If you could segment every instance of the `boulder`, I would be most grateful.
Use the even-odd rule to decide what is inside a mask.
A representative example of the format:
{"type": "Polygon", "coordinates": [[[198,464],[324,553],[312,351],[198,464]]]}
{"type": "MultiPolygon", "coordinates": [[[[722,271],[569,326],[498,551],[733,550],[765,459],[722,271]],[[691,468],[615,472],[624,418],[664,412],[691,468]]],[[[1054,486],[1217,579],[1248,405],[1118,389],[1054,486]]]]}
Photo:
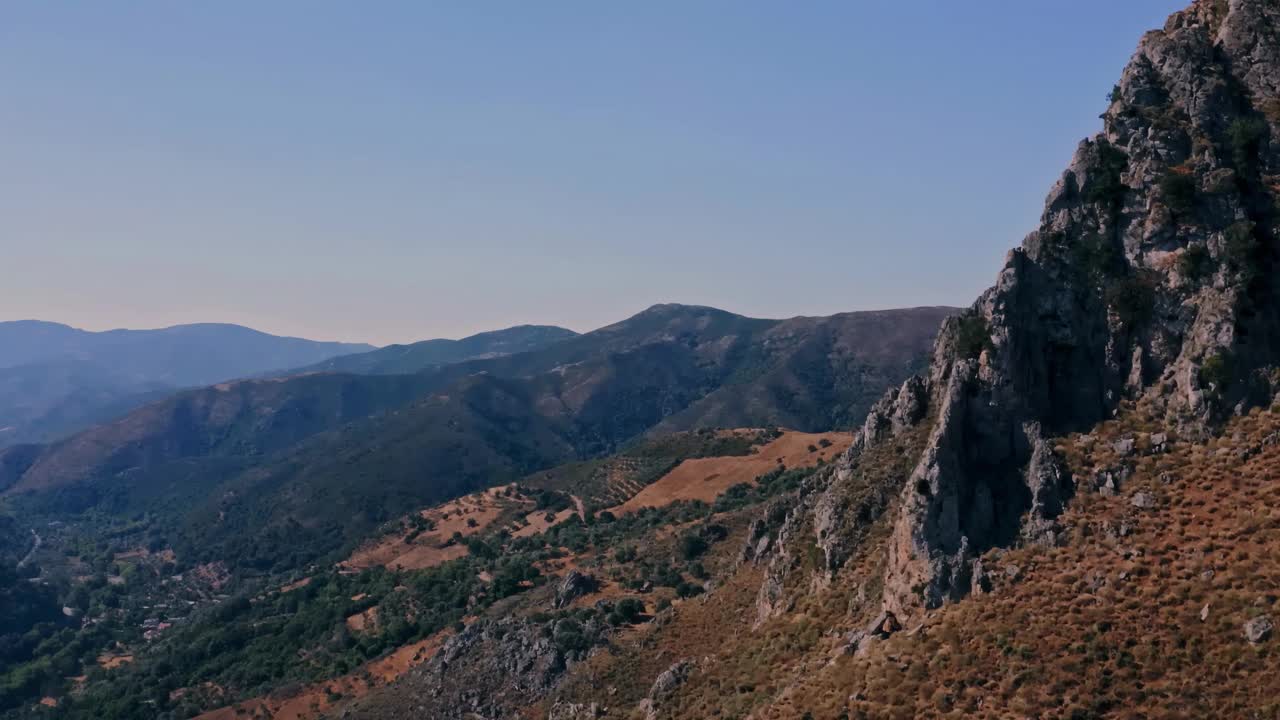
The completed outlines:
{"type": "Polygon", "coordinates": [[[1245,637],[1251,644],[1258,644],[1269,639],[1273,635],[1274,625],[1272,619],[1267,615],[1261,615],[1250,620],[1244,624],[1243,629],[1245,637]]]}
{"type": "Polygon", "coordinates": [[[1138,492],[1133,495],[1130,500],[1130,504],[1134,507],[1140,509],[1153,509],[1156,505],[1156,499],[1151,493],[1145,492],[1138,492]]]}
{"type": "Polygon", "coordinates": [[[552,707],[547,716],[548,720],[593,720],[605,716],[607,711],[603,709],[596,702],[588,703],[574,703],[556,702],[552,707]]]}
{"type": "Polygon", "coordinates": [[[1168,435],[1165,433],[1154,433],[1149,437],[1150,447],[1151,453],[1165,453],[1168,449],[1168,435]]]}
{"type": "Polygon", "coordinates": [[[637,709],[646,720],[655,720],[663,703],[669,699],[688,678],[694,667],[694,663],[688,659],[683,659],[673,664],[656,678],[648,694],[638,705],[637,709]]]}
{"type": "Polygon", "coordinates": [[[895,614],[887,610],[882,612],[866,627],[866,633],[883,639],[900,630],[901,626],[895,614]]]}
{"type": "Polygon", "coordinates": [[[572,569],[564,578],[557,588],[552,604],[554,609],[562,609],[569,606],[575,599],[594,592],[598,589],[598,583],[594,577],[572,569]]]}

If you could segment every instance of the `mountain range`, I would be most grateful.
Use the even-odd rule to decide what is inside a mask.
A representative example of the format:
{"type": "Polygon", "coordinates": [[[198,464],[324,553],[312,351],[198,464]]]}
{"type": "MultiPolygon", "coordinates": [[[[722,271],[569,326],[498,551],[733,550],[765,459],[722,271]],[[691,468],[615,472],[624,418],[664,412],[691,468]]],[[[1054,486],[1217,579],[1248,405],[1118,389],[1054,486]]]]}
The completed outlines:
{"type": "Polygon", "coordinates": [[[339,372],[361,374],[409,374],[435,367],[469,360],[495,357],[531,351],[579,335],[573,331],[555,326],[522,325],[499,330],[480,333],[459,340],[443,339],[432,339],[405,345],[391,345],[371,351],[337,356],[306,367],[290,367],[288,374],[297,374],[309,372],[339,372]]]}
{"type": "MultiPolygon", "coordinates": [[[[106,509],[121,513],[165,510],[174,543],[196,557],[229,558],[260,570],[285,567],[350,544],[404,507],[424,504],[509,480],[564,461],[606,454],[645,434],[696,426],[706,417],[725,427],[780,425],[808,430],[852,425],[883,390],[922,366],[937,326],[952,308],[923,308],[784,320],[752,319],[704,306],[658,305],[621,322],[583,335],[570,335],[532,351],[430,366],[408,375],[307,372],[289,377],[244,380],[183,392],[48,446],[15,446],[0,452],[0,489],[32,511],[44,513],[106,509]]],[[[335,362],[354,367],[378,367],[359,354],[335,362]]]]}

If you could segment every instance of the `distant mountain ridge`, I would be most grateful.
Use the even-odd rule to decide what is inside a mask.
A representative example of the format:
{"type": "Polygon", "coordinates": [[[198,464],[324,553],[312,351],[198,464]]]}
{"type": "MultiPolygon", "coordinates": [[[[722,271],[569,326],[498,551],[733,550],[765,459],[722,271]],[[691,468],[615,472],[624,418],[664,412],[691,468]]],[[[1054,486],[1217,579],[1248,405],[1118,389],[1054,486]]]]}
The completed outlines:
{"type": "Polygon", "coordinates": [[[562,340],[578,337],[578,333],[561,327],[537,325],[521,325],[499,330],[480,333],[456,340],[448,339],[432,339],[409,344],[396,344],[366,352],[337,356],[313,365],[295,369],[290,373],[317,372],[341,372],[361,374],[406,374],[418,372],[437,366],[472,360],[520,353],[538,349],[562,340]]]}
{"type": "Polygon", "coordinates": [[[374,349],[366,344],[313,341],[299,338],[275,336],[238,325],[207,323],[148,330],[87,331],[52,322],[25,320],[0,323],[0,446],[23,442],[51,440],[111,418],[184,387],[201,386],[230,379],[317,362],[333,356],[374,349]]]}
{"type": "Polygon", "coordinates": [[[783,320],[755,319],[704,306],[658,305],[615,324],[527,352],[442,365],[409,375],[318,373],[230,383],[180,394],[44,448],[19,447],[0,453],[0,489],[13,498],[27,494],[38,506],[59,512],[90,507],[153,511],[178,522],[185,551],[278,571],[334,550],[409,507],[452,497],[569,460],[606,454],[670,421],[689,428],[707,422],[731,426],[786,424],[809,430],[853,425],[882,391],[925,366],[936,329],[952,308],[924,308],[783,320]],[[740,404],[726,399],[739,395],[751,400],[740,404]]]}
{"type": "Polygon", "coordinates": [[[34,320],[0,322],[0,369],[71,358],[104,366],[121,375],[182,387],[205,385],[269,370],[279,370],[315,363],[333,356],[375,350],[374,346],[361,343],[323,342],[294,337],[277,336],[235,324],[203,323],[144,330],[119,329],[97,332],[83,330],[59,323],[34,320]]]}

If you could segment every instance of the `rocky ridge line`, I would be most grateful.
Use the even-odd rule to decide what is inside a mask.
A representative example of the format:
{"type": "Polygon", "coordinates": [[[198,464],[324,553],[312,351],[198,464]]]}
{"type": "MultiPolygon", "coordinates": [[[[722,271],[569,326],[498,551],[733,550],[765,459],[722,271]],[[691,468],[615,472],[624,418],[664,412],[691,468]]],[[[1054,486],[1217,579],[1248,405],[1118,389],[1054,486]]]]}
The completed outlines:
{"type": "Polygon", "coordinates": [[[809,535],[826,557],[811,582],[821,585],[835,574],[876,513],[849,512],[848,487],[862,455],[912,429],[929,432],[910,474],[899,479],[883,589],[883,609],[904,619],[970,592],[975,561],[985,550],[1028,542],[1056,543],[1054,519],[1079,487],[1054,456],[1049,438],[1088,428],[1112,415],[1124,401],[1151,404],[1173,434],[1201,438],[1226,416],[1272,400],[1280,351],[1274,267],[1280,156],[1271,140],[1280,126],[1280,5],[1262,0],[1198,1],[1143,38],[1110,97],[1102,132],[1082,142],[1046,201],[1040,226],[1009,254],[996,282],[968,310],[943,324],[927,375],[910,379],[873,408],[853,448],[805,494],[778,531],[759,605],[762,619],[785,609],[784,589],[797,564],[785,541],[809,535]]]}

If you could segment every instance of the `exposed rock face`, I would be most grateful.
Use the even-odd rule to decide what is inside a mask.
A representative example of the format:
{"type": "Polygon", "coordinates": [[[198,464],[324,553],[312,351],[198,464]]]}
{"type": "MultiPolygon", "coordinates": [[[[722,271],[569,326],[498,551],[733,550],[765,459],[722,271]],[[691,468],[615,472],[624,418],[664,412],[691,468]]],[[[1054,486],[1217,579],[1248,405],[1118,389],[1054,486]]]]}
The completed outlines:
{"type": "MultiPolygon", "coordinates": [[[[996,282],[965,315],[948,321],[939,338],[926,386],[938,419],[927,448],[904,489],[892,539],[885,589],[885,606],[902,614],[958,597],[970,591],[973,559],[987,548],[1029,539],[1053,542],[1053,520],[1074,488],[1057,465],[1046,437],[1087,427],[1107,417],[1124,398],[1143,398],[1163,409],[1169,421],[1195,435],[1228,410],[1269,399],[1272,393],[1263,374],[1279,360],[1275,319],[1266,311],[1277,292],[1270,274],[1275,232],[1273,183],[1280,164],[1271,136],[1279,119],[1280,49],[1275,41],[1280,5],[1259,0],[1233,0],[1229,3],[1199,2],[1144,37],[1113,95],[1102,134],[1081,143],[1069,168],[1048,196],[1040,228],[1011,253],[996,282]]],[[[1133,453],[1132,439],[1116,452],[1133,453]]]]}
{"type": "Polygon", "coordinates": [[[798,579],[802,586],[815,591],[826,585],[864,543],[871,527],[888,510],[901,479],[893,473],[900,464],[903,476],[926,431],[929,407],[924,378],[911,378],[898,388],[892,390],[874,406],[851,447],[829,469],[806,481],[793,508],[774,503],[762,519],[753,524],[743,556],[757,563],[768,560],[766,575],[757,598],[757,624],[788,610],[795,596],[787,587],[798,579]],[[881,472],[862,472],[864,464],[881,472]],[[814,571],[804,578],[805,568],[814,571]]]}
{"type": "MultiPolygon", "coordinates": [[[[1278,358],[1274,320],[1262,310],[1275,295],[1270,268],[1274,235],[1272,176],[1280,167],[1272,142],[1280,71],[1274,39],[1280,12],[1275,3],[1241,0],[1228,3],[1198,3],[1171,18],[1163,30],[1146,34],[1117,87],[1101,134],[1081,144],[1068,170],[1050,193],[1040,228],[1012,252],[996,283],[963,317],[949,321],[938,341],[927,383],[939,420],[925,452],[905,489],[891,545],[885,605],[900,612],[958,597],[970,590],[972,560],[979,552],[1024,538],[1052,541],[1052,521],[1073,489],[1056,465],[1045,436],[1083,429],[1108,416],[1124,398],[1144,398],[1163,408],[1170,422],[1197,434],[1223,412],[1271,397],[1259,371],[1273,366],[1278,358]]],[[[1135,450],[1131,438],[1115,449],[1124,457],[1135,450]]]]}
{"type": "Polygon", "coordinates": [[[552,605],[557,609],[568,607],[575,599],[596,591],[598,584],[595,578],[588,574],[584,574],[576,570],[570,570],[557,588],[552,605]]]}
{"type": "MultiPolygon", "coordinates": [[[[563,618],[544,626],[527,620],[477,621],[449,640],[433,658],[402,676],[388,692],[372,695],[357,702],[347,712],[347,716],[365,718],[425,717],[458,720],[480,717],[494,719],[520,717],[523,708],[555,688],[573,662],[582,659],[595,646],[607,638],[608,628],[594,620],[580,624],[563,618]]],[[[567,718],[585,718],[598,709],[589,706],[561,708],[567,718]]]]}
{"type": "Polygon", "coordinates": [[[675,663],[657,677],[647,696],[639,704],[637,709],[644,715],[645,720],[656,720],[662,704],[672,696],[688,678],[694,667],[693,662],[686,659],[675,663]]]}
{"type": "Polygon", "coordinates": [[[548,714],[548,720],[592,720],[604,716],[605,710],[597,703],[593,702],[588,704],[584,703],[555,703],[548,714]]]}
{"type": "Polygon", "coordinates": [[[1265,615],[1261,615],[1252,619],[1244,624],[1244,634],[1249,643],[1256,644],[1260,643],[1270,638],[1274,628],[1273,622],[1269,616],[1265,615]]]}
{"type": "MultiPolygon", "coordinates": [[[[1275,272],[1276,191],[1280,186],[1280,126],[1280,4],[1265,0],[1201,1],[1172,16],[1163,29],[1146,34],[1112,94],[1101,134],[1081,142],[1067,170],[1049,193],[1040,225],[1009,256],[995,283],[968,311],[946,322],[936,342],[929,372],[886,394],[872,409],[856,445],[787,525],[798,529],[809,523],[830,569],[838,566],[859,529],[840,494],[841,478],[857,471],[857,457],[930,418],[929,438],[910,475],[900,478],[884,588],[884,606],[901,618],[971,592],[974,560],[987,549],[1023,542],[1056,542],[1054,521],[1077,488],[1053,454],[1051,437],[1088,428],[1111,415],[1125,399],[1149,403],[1180,436],[1195,438],[1228,414],[1272,398],[1271,373],[1280,360],[1280,314],[1272,312],[1280,285],[1275,272]]],[[[1121,466],[1103,479],[1114,493],[1126,471],[1121,466]]],[[[779,584],[772,572],[760,597],[775,594],[779,584]]],[[[1118,450],[1123,457],[1137,449],[1132,439],[1118,450]]]]}

